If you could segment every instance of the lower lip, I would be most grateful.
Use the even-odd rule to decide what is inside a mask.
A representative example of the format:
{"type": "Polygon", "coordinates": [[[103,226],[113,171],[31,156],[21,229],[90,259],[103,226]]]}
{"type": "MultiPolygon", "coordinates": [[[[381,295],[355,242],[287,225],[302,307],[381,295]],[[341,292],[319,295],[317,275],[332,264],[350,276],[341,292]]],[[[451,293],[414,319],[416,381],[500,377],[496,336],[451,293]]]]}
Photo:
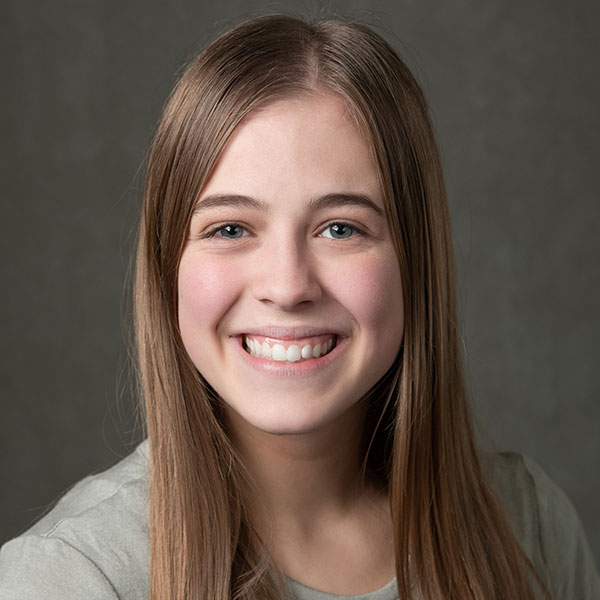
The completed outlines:
{"type": "Polygon", "coordinates": [[[267,375],[275,377],[299,377],[312,375],[328,368],[339,356],[345,349],[347,338],[338,336],[335,347],[327,354],[318,358],[314,358],[295,362],[283,362],[270,360],[256,357],[248,353],[243,347],[241,337],[232,338],[237,349],[246,363],[255,370],[267,375]]]}

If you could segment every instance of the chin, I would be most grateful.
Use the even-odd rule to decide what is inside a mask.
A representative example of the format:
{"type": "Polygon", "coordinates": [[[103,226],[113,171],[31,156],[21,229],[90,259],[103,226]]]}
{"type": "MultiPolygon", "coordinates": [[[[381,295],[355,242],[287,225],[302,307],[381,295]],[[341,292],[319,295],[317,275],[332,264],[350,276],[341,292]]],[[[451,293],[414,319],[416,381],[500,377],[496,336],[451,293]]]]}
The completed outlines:
{"type": "Polygon", "coordinates": [[[276,410],[274,414],[267,412],[261,414],[254,411],[252,415],[246,415],[236,410],[230,406],[227,412],[228,418],[235,427],[243,426],[261,433],[279,436],[289,435],[294,436],[311,434],[325,428],[336,420],[336,414],[330,414],[319,411],[288,411],[276,410]]]}

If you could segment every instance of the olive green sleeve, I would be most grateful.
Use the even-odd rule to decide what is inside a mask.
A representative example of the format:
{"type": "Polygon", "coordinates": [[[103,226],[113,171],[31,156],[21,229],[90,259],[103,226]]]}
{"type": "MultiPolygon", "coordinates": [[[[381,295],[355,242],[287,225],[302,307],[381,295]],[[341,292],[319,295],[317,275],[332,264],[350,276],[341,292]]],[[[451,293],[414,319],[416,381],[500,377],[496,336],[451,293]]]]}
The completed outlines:
{"type": "Polygon", "coordinates": [[[544,472],[540,467],[528,458],[524,458],[524,465],[531,478],[537,500],[537,509],[539,516],[539,538],[540,548],[547,571],[547,576],[551,585],[552,600],[600,600],[600,580],[593,556],[578,516],[571,502],[564,493],[544,472]]]}
{"type": "Polygon", "coordinates": [[[98,566],[78,550],[63,540],[35,535],[26,535],[9,542],[3,546],[0,552],[0,599],[5,600],[92,600],[120,600],[110,583],[98,566]]]}

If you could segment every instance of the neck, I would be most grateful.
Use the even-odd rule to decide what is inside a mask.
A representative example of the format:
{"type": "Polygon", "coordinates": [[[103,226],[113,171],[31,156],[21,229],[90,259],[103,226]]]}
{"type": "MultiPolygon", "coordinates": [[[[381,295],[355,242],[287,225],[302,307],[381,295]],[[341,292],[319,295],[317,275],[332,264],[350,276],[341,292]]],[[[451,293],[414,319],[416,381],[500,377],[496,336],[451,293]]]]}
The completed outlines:
{"type": "Polygon", "coordinates": [[[290,435],[277,435],[258,430],[229,410],[226,419],[231,439],[244,460],[255,489],[256,495],[252,511],[258,523],[264,522],[274,524],[279,531],[291,528],[307,532],[320,526],[323,522],[351,509],[364,492],[362,477],[362,438],[366,408],[362,405],[357,405],[333,422],[315,431],[290,435]]]}
{"type": "Polygon", "coordinates": [[[230,437],[245,464],[252,487],[248,502],[243,503],[254,528],[262,539],[274,563],[281,572],[316,589],[345,595],[371,592],[388,583],[394,576],[393,530],[387,493],[362,477],[362,442],[367,403],[359,403],[338,419],[318,430],[296,435],[272,435],[254,428],[235,414],[226,414],[226,421],[230,437]]]}

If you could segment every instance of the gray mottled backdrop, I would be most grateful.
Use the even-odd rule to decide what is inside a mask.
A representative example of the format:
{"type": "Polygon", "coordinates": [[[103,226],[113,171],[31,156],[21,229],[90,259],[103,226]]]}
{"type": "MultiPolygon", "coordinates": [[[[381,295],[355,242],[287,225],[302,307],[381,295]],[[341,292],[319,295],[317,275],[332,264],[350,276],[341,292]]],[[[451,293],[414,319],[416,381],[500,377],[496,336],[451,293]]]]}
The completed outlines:
{"type": "MultiPolygon", "coordinates": [[[[329,4],[394,32],[390,38],[414,68],[430,100],[445,164],[456,239],[460,297],[469,379],[476,413],[497,447],[525,452],[538,461],[571,497],[582,518],[597,561],[600,557],[600,352],[599,265],[600,75],[600,4],[593,0],[453,0],[391,0],[376,2],[334,2],[329,4]]],[[[18,533],[68,486],[92,470],[103,469],[125,453],[139,435],[127,385],[121,315],[128,311],[122,290],[127,271],[142,178],[138,173],[153,127],[180,64],[205,40],[232,20],[254,12],[298,10],[298,3],[233,2],[208,4],[199,1],[5,0],[0,8],[1,80],[0,110],[1,142],[0,260],[2,270],[0,392],[0,541],[18,533]]]]}

